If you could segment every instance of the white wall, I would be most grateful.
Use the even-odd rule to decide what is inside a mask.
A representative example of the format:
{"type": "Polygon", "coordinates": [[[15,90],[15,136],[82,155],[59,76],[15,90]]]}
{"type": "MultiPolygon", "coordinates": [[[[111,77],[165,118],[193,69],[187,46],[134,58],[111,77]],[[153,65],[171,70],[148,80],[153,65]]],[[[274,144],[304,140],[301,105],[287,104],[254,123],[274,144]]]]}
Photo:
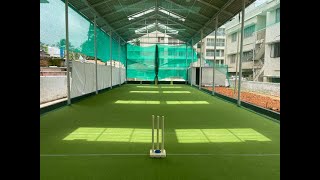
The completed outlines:
{"type": "Polygon", "coordinates": [[[71,98],[77,97],[79,96],[93,92],[96,90],[96,85],[95,68],[95,64],[87,63],[83,63],[75,61],[73,61],[72,64],[72,78],[73,80],[71,84],[71,98]]]}
{"type": "Polygon", "coordinates": [[[189,68],[188,71],[188,83],[194,85],[196,84],[196,68],[189,68]]]}
{"type": "Polygon", "coordinates": [[[111,80],[110,76],[111,78],[111,66],[99,65],[98,66],[98,88],[99,90],[104,89],[111,86],[111,81],[109,80],[111,80]]]}
{"type": "Polygon", "coordinates": [[[127,69],[123,68],[121,70],[121,83],[124,83],[126,80],[126,70],[127,69]]]}
{"type": "MultiPolygon", "coordinates": [[[[95,92],[96,88],[95,64],[88,63],[84,63],[73,61],[72,76],[70,79],[71,83],[71,98],[72,98],[93,92],[95,92]]],[[[40,104],[53,101],[59,99],[67,97],[67,76],[40,76],[40,104]]],[[[111,66],[101,65],[98,64],[97,70],[98,72],[98,88],[99,90],[107,88],[111,86],[111,66]]],[[[113,66],[113,86],[119,84],[119,69],[113,66]]],[[[121,68],[121,83],[125,83],[125,68],[121,68]]]]}
{"type": "Polygon", "coordinates": [[[112,70],[112,84],[113,86],[119,84],[120,80],[119,68],[113,67],[112,70]]]}
{"type": "MultiPolygon", "coordinates": [[[[259,82],[255,81],[241,81],[241,90],[246,91],[256,92],[269,95],[276,96],[280,97],[280,83],[259,82]]],[[[234,80],[230,80],[230,87],[234,88],[234,80]]]]}
{"type": "Polygon", "coordinates": [[[40,104],[67,97],[67,77],[65,76],[40,76],[40,104]]]}
{"type": "MultiPolygon", "coordinates": [[[[96,83],[95,68],[95,64],[87,63],[83,63],[75,61],[73,62],[72,75],[73,80],[71,86],[71,98],[72,98],[86,94],[97,91],[96,90],[96,83]]],[[[101,65],[98,64],[98,68],[97,66],[98,72],[98,88],[99,90],[107,88],[111,86],[111,66],[101,65]]],[[[120,79],[119,68],[113,66],[112,69],[112,85],[118,85],[120,81],[120,79]]],[[[123,83],[125,78],[125,73],[126,72],[122,72],[121,77],[122,75],[123,83]]],[[[125,69],[121,70],[125,71],[125,69]]]]}
{"type": "MultiPolygon", "coordinates": [[[[211,67],[202,67],[202,85],[212,86],[213,80],[213,68],[211,67]]],[[[224,86],[225,86],[226,81],[226,74],[217,70],[215,72],[215,85],[224,86]]],[[[188,69],[188,75],[189,77],[188,82],[194,84],[192,85],[196,85],[196,67],[194,67],[188,69]]]]}

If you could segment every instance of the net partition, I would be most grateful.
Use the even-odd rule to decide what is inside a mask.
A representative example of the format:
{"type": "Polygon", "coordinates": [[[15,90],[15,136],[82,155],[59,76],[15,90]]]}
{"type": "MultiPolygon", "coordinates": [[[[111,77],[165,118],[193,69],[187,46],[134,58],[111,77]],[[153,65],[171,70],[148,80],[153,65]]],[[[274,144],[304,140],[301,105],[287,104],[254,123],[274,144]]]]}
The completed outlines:
{"type": "MultiPolygon", "coordinates": [[[[98,85],[98,90],[104,89],[111,86],[111,75],[110,36],[98,27],[96,29],[97,66],[97,72],[95,65],[95,42],[94,24],[89,20],[78,12],[73,8],[69,6],[68,11],[69,39],[69,56],[70,64],[71,98],[94,92],[96,91],[96,85],[98,85]],[[96,79],[96,71],[97,73],[97,82],[96,79]]],[[[52,53],[48,52],[51,48],[58,52],[58,57],[64,62],[66,54],[65,11],[65,3],[60,0],[48,0],[48,3],[40,3],[40,49],[44,49],[46,53],[50,54],[50,58],[53,58],[52,53]]],[[[114,61],[112,69],[112,85],[116,85],[125,81],[126,48],[124,43],[119,44],[119,39],[112,38],[112,60],[114,61]]],[[[63,93],[66,98],[67,88],[66,80],[63,82],[55,82],[58,84],[65,83],[63,93]]],[[[43,92],[52,87],[43,87],[43,92]]],[[[61,63],[61,66],[66,66],[66,63],[61,63]]],[[[64,79],[66,79],[66,72],[64,75],[64,79]]],[[[48,68],[49,64],[45,64],[48,68]]],[[[48,83],[44,82],[43,85],[48,83]]]]}
{"type": "Polygon", "coordinates": [[[128,80],[142,80],[153,81],[155,78],[158,70],[158,81],[183,81],[187,80],[187,69],[191,63],[196,61],[196,51],[192,51],[192,47],[184,45],[165,45],[159,44],[151,46],[145,47],[137,46],[128,44],[127,48],[128,62],[128,80]],[[187,56],[185,55],[187,51],[187,56]],[[194,56],[191,54],[194,53],[194,56]]]}
{"type": "Polygon", "coordinates": [[[138,81],[153,81],[155,77],[155,50],[156,46],[154,45],[143,47],[130,44],[127,44],[127,80],[138,81]]]}

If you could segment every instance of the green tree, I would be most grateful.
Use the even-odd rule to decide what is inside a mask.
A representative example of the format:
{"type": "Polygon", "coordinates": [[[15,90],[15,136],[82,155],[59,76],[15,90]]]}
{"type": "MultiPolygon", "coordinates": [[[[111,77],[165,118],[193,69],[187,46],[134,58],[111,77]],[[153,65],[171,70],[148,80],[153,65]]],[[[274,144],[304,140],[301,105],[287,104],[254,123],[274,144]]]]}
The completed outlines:
{"type": "MultiPolygon", "coordinates": [[[[60,41],[56,43],[56,47],[62,48],[61,47],[65,48],[66,44],[66,40],[65,39],[61,39],[60,41]]],[[[72,44],[69,42],[69,50],[72,50],[74,48],[72,44]]]]}

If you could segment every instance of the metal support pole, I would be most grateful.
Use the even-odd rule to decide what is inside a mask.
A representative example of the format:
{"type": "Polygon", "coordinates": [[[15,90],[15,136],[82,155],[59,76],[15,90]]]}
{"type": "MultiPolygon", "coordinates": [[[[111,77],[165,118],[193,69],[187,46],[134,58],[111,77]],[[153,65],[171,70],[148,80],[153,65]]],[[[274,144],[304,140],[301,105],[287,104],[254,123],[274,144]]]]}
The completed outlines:
{"type": "Polygon", "coordinates": [[[239,81],[238,88],[238,100],[237,102],[238,106],[241,106],[241,101],[240,97],[241,98],[240,94],[241,90],[241,86],[242,70],[242,66],[243,50],[243,40],[244,26],[245,10],[245,0],[241,0],[243,1],[242,11],[242,15],[241,30],[241,36],[240,47],[240,51],[239,68],[239,79],[238,83],[239,81]]]}
{"type": "Polygon", "coordinates": [[[161,148],[161,152],[165,151],[164,150],[164,116],[162,116],[162,135],[161,148]]]}
{"type": "Polygon", "coordinates": [[[154,152],[154,115],[152,115],[152,152],[154,152]]]}
{"type": "MultiPolygon", "coordinates": [[[[191,41],[192,51],[192,63],[194,60],[194,54],[193,41],[194,43],[193,39],[194,38],[191,39],[192,43],[191,41]]],[[[193,74],[191,73],[191,76],[190,83],[192,87],[192,78],[193,74]]],[[[192,72],[192,68],[191,71],[192,72]]]]}
{"type": "Polygon", "coordinates": [[[256,42],[257,36],[257,32],[255,32],[254,35],[255,39],[253,45],[254,43],[253,48],[253,57],[252,61],[253,65],[252,66],[252,72],[253,70],[252,74],[253,72],[252,77],[253,77],[252,81],[254,81],[255,77],[255,71],[254,67],[255,61],[255,52],[256,42]]]}
{"type": "Polygon", "coordinates": [[[68,99],[67,104],[69,105],[71,104],[70,89],[70,73],[69,56],[69,40],[68,23],[68,0],[66,0],[65,3],[65,19],[66,35],[66,55],[67,71],[67,95],[68,99]]]}
{"type": "Polygon", "coordinates": [[[217,51],[216,48],[217,38],[218,22],[218,16],[216,17],[215,30],[215,39],[214,43],[215,41],[214,46],[214,55],[213,70],[213,80],[212,91],[212,95],[214,95],[215,91],[215,72],[216,56],[217,51]]]}
{"type": "Polygon", "coordinates": [[[187,77],[188,73],[188,69],[187,62],[188,54],[187,47],[188,47],[186,42],[186,58],[185,62],[186,66],[186,77],[185,84],[187,84],[187,80],[188,78],[187,77]]]}
{"type": "Polygon", "coordinates": [[[156,147],[158,151],[159,147],[159,121],[160,117],[158,115],[157,118],[157,147],[156,147]]]}
{"type": "Polygon", "coordinates": [[[98,82],[97,67],[97,45],[96,40],[97,42],[96,31],[96,14],[94,17],[94,48],[95,64],[95,68],[96,84],[96,94],[98,94],[98,82]]]}
{"type": "MultiPolygon", "coordinates": [[[[238,68],[239,60],[239,55],[240,57],[239,52],[239,44],[240,42],[239,37],[240,37],[236,31],[237,35],[237,46],[236,61],[236,70],[235,74],[234,89],[234,95],[236,94],[237,86],[238,68]]],[[[240,22],[240,12],[239,14],[239,24],[240,22]]]]}
{"type": "Polygon", "coordinates": [[[202,65],[203,51],[203,30],[201,30],[201,39],[200,54],[200,64],[199,68],[200,72],[198,73],[200,73],[199,82],[199,89],[201,89],[202,83],[202,65]]]}
{"type": "Polygon", "coordinates": [[[110,58],[111,72],[111,77],[110,75],[111,80],[111,84],[110,88],[112,89],[113,84],[112,83],[112,63],[113,65],[112,60],[112,31],[110,31],[110,58]]]}
{"type": "Polygon", "coordinates": [[[125,65],[126,63],[125,68],[125,82],[127,85],[127,60],[128,62],[127,53],[127,43],[125,46],[126,57],[126,61],[125,65]]]}
{"type": "Polygon", "coordinates": [[[119,38],[119,43],[118,50],[118,54],[119,62],[118,60],[119,64],[119,86],[121,86],[121,68],[120,64],[121,66],[120,59],[120,36],[119,38]]]}

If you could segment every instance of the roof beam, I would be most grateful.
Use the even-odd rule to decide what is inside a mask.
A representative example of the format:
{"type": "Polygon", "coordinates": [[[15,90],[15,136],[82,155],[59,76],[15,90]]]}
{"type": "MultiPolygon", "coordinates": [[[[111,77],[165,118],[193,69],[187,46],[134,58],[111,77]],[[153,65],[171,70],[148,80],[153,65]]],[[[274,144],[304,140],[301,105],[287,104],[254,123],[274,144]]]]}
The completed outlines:
{"type": "MultiPolygon", "coordinates": [[[[147,37],[141,37],[145,35],[141,34],[135,34],[133,35],[125,36],[126,39],[131,40],[135,38],[149,38],[147,37]]],[[[175,34],[171,34],[168,36],[181,40],[181,41],[185,41],[189,38],[187,38],[184,36],[182,36],[177,34],[173,35],[175,34]]],[[[158,31],[160,32],[164,34],[164,32],[158,31]]],[[[149,33],[149,34],[154,32],[155,31],[149,33]]]]}
{"type": "MultiPolygon", "coordinates": [[[[91,5],[92,7],[96,7],[101,5],[105,3],[107,3],[113,0],[104,0],[104,1],[96,3],[91,5]]],[[[84,8],[78,10],[80,11],[85,11],[90,9],[90,7],[86,7],[84,8]]]]}
{"type": "MultiPolygon", "coordinates": [[[[219,11],[221,9],[218,7],[213,5],[202,0],[196,0],[199,2],[210,7],[215,9],[219,11]]],[[[233,16],[233,14],[227,11],[223,10],[222,11],[222,12],[230,16],[233,16]]]]}
{"type": "MultiPolygon", "coordinates": [[[[157,12],[152,12],[149,14],[149,13],[136,18],[135,18],[136,20],[146,18],[143,16],[149,15],[150,17],[150,15],[153,16],[154,14],[158,14],[160,13],[164,15],[165,16],[169,16],[167,17],[173,18],[164,13],[160,11],[157,12]]],[[[125,17],[123,18],[110,23],[111,26],[115,26],[113,25],[120,23],[125,20],[128,20],[128,17],[125,17]]],[[[201,27],[204,25],[202,24],[200,24],[196,22],[190,21],[185,23],[190,23],[195,24],[201,27]]],[[[168,18],[166,17],[162,17],[166,19],[168,18]]],[[[134,20],[129,20],[132,21],[134,20]]],[[[181,25],[180,23],[179,25],[181,25]]]]}
{"type": "Polygon", "coordinates": [[[118,36],[125,42],[127,42],[116,32],[115,31],[103,18],[101,18],[101,15],[91,6],[87,0],[82,0],[82,3],[83,1],[85,5],[89,7],[92,12],[93,12],[95,16],[100,17],[103,21],[105,24],[104,26],[108,27],[110,31],[111,30],[112,31],[118,36]]]}
{"type": "MultiPolygon", "coordinates": [[[[188,20],[190,21],[187,23],[190,23],[198,25],[202,27],[203,25],[204,24],[199,24],[199,23],[188,20]]],[[[169,19],[176,19],[172,17],[170,17],[170,16],[160,11],[157,11],[159,12],[165,16],[167,16],[171,18],[169,19]]],[[[187,21],[187,19],[184,20],[187,21]]],[[[164,17],[166,18],[168,17],[164,17]]],[[[160,13],[158,13],[158,14],[159,14],[160,13]]],[[[181,15],[180,14],[180,16],[181,16],[181,15]]],[[[162,15],[162,17],[163,17],[163,16],[162,15]]]]}
{"type": "MultiPolygon", "coordinates": [[[[222,8],[215,14],[213,16],[198,32],[193,36],[190,40],[193,38],[194,38],[203,30],[214,20],[215,20],[216,17],[219,16],[220,13],[225,9],[233,2],[236,0],[229,0],[228,2],[224,4],[222,8]]],[[[195,45],[197,42],[194,42],[195,45]]],[[[218,25],[217,27],[219,27],[218,25]]]]}
{"type": "MultiPolygon", "coordinates": [[[[185,25],[179,22],[173,20],[169,18],[167,20],[171,22],[176,23],[184,27],[185,28],[186,28],[195,32],[197,32],[197,30],[191,27],[185,25]]],[[[166,18],[166,17],[160,14],[157,14],[158,16],[166,18]]]]}
{"type": "Polygon", "coordinates": [[[133,20],[129,20],[128,17],[125,17],[121,19],[117,20],[114,21],[109,24],[113,26],[113,25],[119,23],[120,23],[120,22],[125,20],[132,21],[140,19],[144,19],[145,17],[143,16],[147,15],[152,16],[156,14],[155,11],[147,14],[145,14],[139,17],[134,18],[133,20]]]}
{"type": "MultiPolygon", "coordinates": [[[[188,40],[188,38],[182,35],[178,34],[169,34],[169,36],[176,38],[180,40],[185,41],[187,38],[188,40]]],[[[157,30],[160,32],[164,34],[168,34],[169,33],[165,33],[164,30],[157,30]]]]}
{"type": "MultiPolygon", "coordinates": [[[[114,30],[119,30],[127,27],[138,23],[143,21],[151,17],[147,17],[140,20],[136,21],[135,21],[124,26],[122,26],[114,30]]],[[[147,23],[146,25],[148,25],[147,23]]]]}
{"type": "Polygon", "coordinates": [[[167,1],[169,3],[171,3],[181,8],[185,9],[194,14],[199,16],[200,17],[205,18],[203,19],[209,20],[210,18],[201,14],[200,13],[186,7],[176,3],[171,0],[164,0],[167,1]]]}
{"type": "Polygon", "coordinates": [[[121,8],[115,11],[113,11],[109,13],[102,15],[102,17],[106,17],[119,12],[124,10],[124,9],[132,7],[145,2],[149,0],[143,0],[141,1],[140,1],[136,3],[134,3],[130,5],[123,8],[121,8]]]}
{"type": "MultiPolygon", "coordinates": [[[[180,32],[183,33],[187,34],[191,36],[192,35],[188,32],[184,30],[180,30],[177,28],[171,27],[164,23],[163,22],[162,20],[158,20],[158,22],[159,22],[163,25],[168,26],[166,27],[170,28],[174,30],[177,30],[179,35],[180,32]]],[[[159,28],[157,29],[161,29],[163,30],[165,29],[161,28],[158,26],[159,28]]]]}
{"type": "MultiPolygon", "coordinates": [[[[161,22],[162,25],[166,25],[167,27],[172,29],[173,30],[177,30],[179,35],[184,34],[188,34],[188,36],[192,36],[189,32],[177,29],[177,28],[170,27],[165,24],[161,22]]],[[[151,30],[152,31],[153,29],[157,30],[161,32],[160,30],[164,31],[166,29],[164,29],[160,27],[156,24],[155,27],[153,27],[147,30],[151,30]]],[[[119,33],[122,35],[120,36],[124,36],[133,32],[130,30],[128,30],[123,33],[119,33]]],[[[145,24],[139,24],[142,25],[136,28],[132,28],[134,29],[138,29],[148,26],[145,24]]],[[[167,32],[168,34],[169,30],[169,28],[167,32]]],[[[152,23],[154,23],[153,21],[152,23]]],[[[159,20],[158,21],[159,23],[159,20]]]]}

